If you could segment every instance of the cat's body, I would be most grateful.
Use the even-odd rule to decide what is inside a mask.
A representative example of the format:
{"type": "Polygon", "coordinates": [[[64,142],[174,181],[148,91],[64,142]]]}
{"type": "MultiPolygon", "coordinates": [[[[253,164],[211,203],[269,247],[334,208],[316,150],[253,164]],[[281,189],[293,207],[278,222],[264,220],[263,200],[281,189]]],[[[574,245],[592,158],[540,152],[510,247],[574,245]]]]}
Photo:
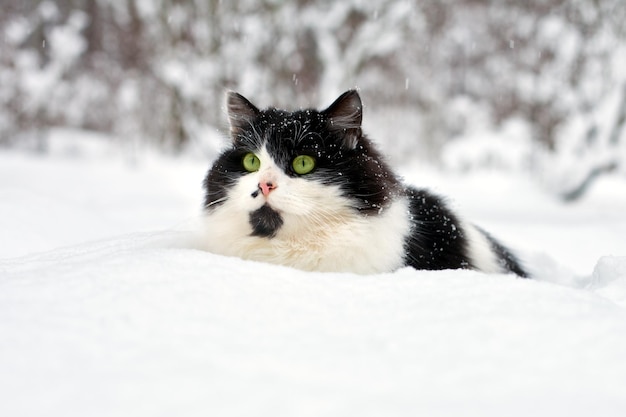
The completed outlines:
{"type": "Polygon", "coordinates": [[[206,196],[205,203],[206,221],[205,248],[214,253],[285,265],[305,270],[368,273],[388,272],[406,266],[422,269],[472,268],[487,272],[512,272],[520,276],[527,276],[513,255],[486,233],[459,218],[449,210],[443,200],[427,191],[404,186],[361,130],[362,106],[356,91],[349,91],[340,97],[325,111],[311,109],[292,112],[274,109],[260,110],[235,92],[228,95],[228,109],[231,128],[232,146],[223,152],[210,169],[205,180],[206,196]]]}

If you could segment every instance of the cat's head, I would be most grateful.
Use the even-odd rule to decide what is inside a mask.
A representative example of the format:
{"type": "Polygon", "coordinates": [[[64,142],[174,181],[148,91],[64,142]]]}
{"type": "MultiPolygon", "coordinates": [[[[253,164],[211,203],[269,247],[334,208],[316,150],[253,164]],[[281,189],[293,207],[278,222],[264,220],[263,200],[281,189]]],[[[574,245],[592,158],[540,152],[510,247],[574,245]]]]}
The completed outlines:
{"type": "Polygon", "coordinates": [[[260,110],[240,94],[232,92],[227,95],[227,106],[230,125],[231,145],[216,161],[205,179],[206,194],[205,207],[210,212],[223,206],[234,212],[233,216],[246,215],[252,229],[251,234],[266,237],[273,237],[281,230],[297,229],[293,219],[332,224],[340,215],[375,215],[385,208],[398,188],[398,182],[361,130],[362,104],[358,92],[351,90],[343,94],[325,110],[306,109],[291,112],[272,108],[260,110]]]}

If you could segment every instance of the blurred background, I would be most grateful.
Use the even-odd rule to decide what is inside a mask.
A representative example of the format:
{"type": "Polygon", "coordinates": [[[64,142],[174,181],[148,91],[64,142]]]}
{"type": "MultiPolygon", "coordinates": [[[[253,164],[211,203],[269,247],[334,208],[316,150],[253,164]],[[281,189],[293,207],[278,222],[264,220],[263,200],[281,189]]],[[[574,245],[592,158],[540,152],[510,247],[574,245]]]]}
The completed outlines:
{"type": "Polygon", "coordinates": [[[351,1],[271,0],[68,0],[46,1],[3,0],[0,15],[0,147],[25,147],[45,154],[51,130],[65,128],[104,133],[123,147],[152,147],[167,153],[197,152],[209,161],[221,147],[224,123],[223,96],[225,89],[236,89],[261,107],[325,107],[344,90],[357,87],[366,106],[364,123],[366,130],[396,164],[429,164],[445,171],[466,172],[477,170],[514,171],[531,175],[541,186],[562,201],[579,200],[602,174],[626,177],[626,6],[623,0],[465,0],[453,1],[405,0],[351,1]]]}

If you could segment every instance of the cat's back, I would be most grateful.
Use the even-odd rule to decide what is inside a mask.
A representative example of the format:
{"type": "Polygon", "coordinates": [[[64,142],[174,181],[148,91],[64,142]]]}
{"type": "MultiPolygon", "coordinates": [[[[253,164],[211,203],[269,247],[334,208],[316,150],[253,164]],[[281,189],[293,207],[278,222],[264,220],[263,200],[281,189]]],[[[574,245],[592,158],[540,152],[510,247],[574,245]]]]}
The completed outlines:
{"type": "Polygon", "coordinates": [[[410,229],[406,239],[405,249],[406,253],[405,264],[418,269],[438,270],[445,269],[476,269],[484,272],[495,273],[505,273],[512,272],[522,277],[527,277],[526,273],[515,256],[504,246],[491,236],[481,229],[457,216],[449,207],[447,201],[427,190],[411,187],[406,187],[406,196],[408,200],[410,229]]]}

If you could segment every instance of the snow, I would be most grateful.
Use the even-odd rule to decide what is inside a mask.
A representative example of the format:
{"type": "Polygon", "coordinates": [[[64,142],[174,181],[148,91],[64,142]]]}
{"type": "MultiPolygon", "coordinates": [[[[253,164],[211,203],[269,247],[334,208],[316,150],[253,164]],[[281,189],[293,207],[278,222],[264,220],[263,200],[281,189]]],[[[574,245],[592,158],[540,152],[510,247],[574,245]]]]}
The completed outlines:
{"type": "Polygon", "coordinates": [[[0,349],[0,415],[30,416],[267,415],[520,416],[622,416],[626,411],[626,239],[626,187],[619,178],[603,178],[583,200],[572,206],[558,203],[525,178],[485,171],[467,175],[404,167],[406,180],[450,196],[450,204],[521,252],[540,278],[531,280],[466,271],[416,271],[409,269],[373,276],[311,273],[214,255],[195,249],[202,197],[201,181],[209,162],[196,156],[165,157],[146,151],[130,156],[94,134],[62,131],[54,133],[46,156],[18,150],[0,152],[0,349]]]}
{"type": "Polygon", "coordinates": [[[621,306],[626,307],[626,257],[605,256],[601,258],[594,269],[591,286],[595,291],[611,299],[621,306]]]}

